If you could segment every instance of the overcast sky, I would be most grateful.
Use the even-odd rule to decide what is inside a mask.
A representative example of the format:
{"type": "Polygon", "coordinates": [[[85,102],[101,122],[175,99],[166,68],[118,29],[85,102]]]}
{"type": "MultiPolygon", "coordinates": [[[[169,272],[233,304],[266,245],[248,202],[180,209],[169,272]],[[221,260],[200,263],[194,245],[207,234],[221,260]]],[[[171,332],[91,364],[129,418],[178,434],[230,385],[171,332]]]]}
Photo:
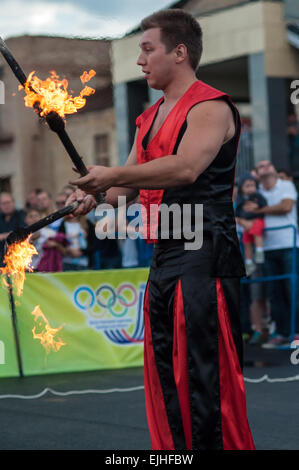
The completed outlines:
{"type": "Polygon", "coordinates": [[[4,38],[26,34],[39,35],[48,35],[90,37],[94,38],[107,37],[119,37],[137,25],[143,17],[157,10],[172,4],[175,0],[0,0],[0,35],[4,38]]]}

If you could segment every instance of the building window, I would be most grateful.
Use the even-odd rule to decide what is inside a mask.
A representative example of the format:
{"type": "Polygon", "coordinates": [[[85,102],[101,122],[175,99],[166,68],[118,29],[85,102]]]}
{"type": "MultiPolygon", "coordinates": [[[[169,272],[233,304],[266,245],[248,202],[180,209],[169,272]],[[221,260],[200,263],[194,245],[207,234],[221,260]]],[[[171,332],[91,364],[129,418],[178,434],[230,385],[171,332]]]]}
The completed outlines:
{"type": "Polygon", "coordinates": [[[6,192],[11,193],[11,177],[0,177],[0,193],[2,192],[6,192]]]}
{"type": "Polygon", "coordinates": [[[95,135],[95,164],[100,165],[106,166],[110,166],[109,142],[109,135],[107,134],[103,134],[99,135],[95,135]]]}

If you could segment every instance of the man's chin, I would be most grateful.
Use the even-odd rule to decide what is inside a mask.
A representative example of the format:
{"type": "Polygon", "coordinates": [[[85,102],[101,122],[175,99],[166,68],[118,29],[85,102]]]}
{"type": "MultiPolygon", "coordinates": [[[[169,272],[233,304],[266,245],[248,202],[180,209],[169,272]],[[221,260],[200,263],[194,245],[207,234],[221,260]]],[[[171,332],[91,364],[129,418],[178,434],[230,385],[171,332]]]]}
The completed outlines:
{"type": "Polygon", "coordinates": [[[162,88],[160,84],[155,81],[150,79],[150,77],[147,81],[149,87],[156,90],[161,90],[162,88]]]}

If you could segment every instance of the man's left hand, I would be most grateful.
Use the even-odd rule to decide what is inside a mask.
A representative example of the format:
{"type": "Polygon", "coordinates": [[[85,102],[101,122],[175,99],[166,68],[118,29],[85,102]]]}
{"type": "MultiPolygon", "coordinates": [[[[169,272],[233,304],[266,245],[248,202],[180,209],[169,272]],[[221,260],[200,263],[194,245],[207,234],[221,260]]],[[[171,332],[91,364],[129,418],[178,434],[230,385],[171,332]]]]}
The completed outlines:
{"type": "Polygon", "coordinates": [[[87,193],[94,195],[98,193],[107,191],[110,187],[114,185],[114,173],[113,168],[106,167],[102,166],[88,166],[87,168],[89,172],[87,175],[73,181],[70,181],[69,183],[76,186],[80,189],[87,193]]]}

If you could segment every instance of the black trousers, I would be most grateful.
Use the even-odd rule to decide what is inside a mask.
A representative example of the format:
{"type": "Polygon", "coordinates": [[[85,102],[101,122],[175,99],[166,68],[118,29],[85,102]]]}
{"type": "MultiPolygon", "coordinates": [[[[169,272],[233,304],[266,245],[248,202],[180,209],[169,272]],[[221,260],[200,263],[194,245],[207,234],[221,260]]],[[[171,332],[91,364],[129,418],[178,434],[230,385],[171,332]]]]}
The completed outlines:
{"type": "Polygon", "coordinates": [[[145,333],[145,391],[147,415],[153,450],[177,450],[188,449],[192,450],[215,449],[255,449],[247,420],[245,392],[242,370],[242,343],[239,314],[240,278],[216,278],[210,276],[210,261],[209,250],[186,251],[181,243],[159,244],[155,249],[144,299],[145,333]]]}

